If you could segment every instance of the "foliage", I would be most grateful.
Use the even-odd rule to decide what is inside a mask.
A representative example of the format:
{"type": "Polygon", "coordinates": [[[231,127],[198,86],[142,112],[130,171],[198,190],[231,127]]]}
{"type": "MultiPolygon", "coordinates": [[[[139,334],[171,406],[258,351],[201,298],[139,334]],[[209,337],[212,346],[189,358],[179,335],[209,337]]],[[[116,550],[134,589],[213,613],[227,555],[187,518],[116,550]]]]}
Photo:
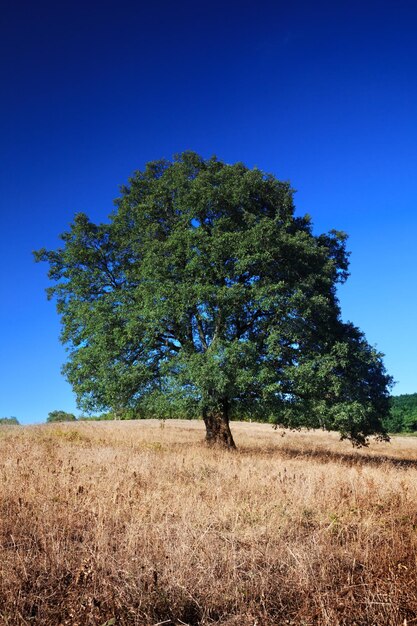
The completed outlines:
{"type": "Polygon", "coordinates": [[[205,417],[208,433],[218,415],[226,423],[231,416],[268,420],[293,427],[308,426],[337,429],[354,443],[363,445],[371,434],[386,435],[380,419],[388,414],[390,377],[386,374],[381,356],[370,346],[358,328],[342,322],[335,287],[347,279],[348,257],[345,248],[346,234],[336,231],[314,236],[309,216],[296,217],[290,185],[240,163],[228,166],[214,158],[206,160],[188,151],[173,160],[148,163],[145,170],[136,172],[118,200],[108,223],[94,225],[85,214],[77,214],[69,232],[62,234],[63,246],[55,251],[40,250],[35,257],[50,263],[50,297],[55,296],[62,321],[62,340],[71,350],[63,371],[76,392],[80,407],[86,410],[134,411],[138,415],[205,417]]]}
{"type": "Polygon", "coordinates": [[[388,432],[394,433],[403,432],[413,432],[417,431],[417,393],[412,394],[405,394],[397,396],[393,396],[391,399],[391,406],[389,416],[386,417],[384,421],[384,425],[388,432]]]}
{"type": "Polygon", "coordinates": [[[98,415],[82,415],[78,417],[78,421],[100,421],[123,420],[133,420],[138,418],[138,416],[133,409],[121,409],[117,411],[113,411],[102,413],[98,415]]]}
{"type": "Polygon", "coordinates": [[[17,418],[13,416],[11,417],[1,417],[0,420],[0,425],[19,425],[19,422],[17,418]]]}
{"type": "Polygon", "coordinates": [[[76,421],[76,418],[74,414],[65,412],[66,411],[58,410],[53,410],[55,411],[51,411],[48,415],[47,422],[65,422],[76,421]]]}

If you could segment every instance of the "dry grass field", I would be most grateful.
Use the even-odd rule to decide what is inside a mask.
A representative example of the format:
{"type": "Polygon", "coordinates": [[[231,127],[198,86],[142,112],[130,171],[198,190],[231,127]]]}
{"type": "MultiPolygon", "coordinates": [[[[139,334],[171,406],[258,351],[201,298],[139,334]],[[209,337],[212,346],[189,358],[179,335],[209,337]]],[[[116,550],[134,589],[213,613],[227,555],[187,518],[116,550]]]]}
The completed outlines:
{"type": "Polygon", "coordinates": [[[30,427],[3,427],[0,431],[0,625],[82,626],[163,624],[167,626],[224,624],[229,626],[316,625],[417,625],[417,438],[394,438],[391,444],[374,444],[367,450],[353,450],[347,442],[339,442],[337,435],[311,432],[281,434],[268,425],[232,423],[238,452],[205,449],[202,422],[170,421],[59,424],[30,427]]]}

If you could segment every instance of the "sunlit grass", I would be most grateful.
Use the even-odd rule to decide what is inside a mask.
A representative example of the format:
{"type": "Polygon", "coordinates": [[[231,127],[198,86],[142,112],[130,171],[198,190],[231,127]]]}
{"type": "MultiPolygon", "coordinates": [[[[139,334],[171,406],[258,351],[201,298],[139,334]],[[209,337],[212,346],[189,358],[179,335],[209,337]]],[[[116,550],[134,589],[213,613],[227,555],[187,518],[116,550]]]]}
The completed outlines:
{"type": "Polygon", "coordinates": [[[0,441],[0,469],[1,499],[0,624],[99,625],[115,618],[115,624],[215,624],[257,626],[284,624],[381,624],[392,625],[417,622],[417,439],[396,436],[391,444],[374,444],[368,449],[356,451],[334,434],[315,432],[285,433],[262,424],[232,423],[232,428],[239,451],[231,453],[205,448],[203,426],[199,421],[105,422],[49,425],[2,430],[0,441]]]}

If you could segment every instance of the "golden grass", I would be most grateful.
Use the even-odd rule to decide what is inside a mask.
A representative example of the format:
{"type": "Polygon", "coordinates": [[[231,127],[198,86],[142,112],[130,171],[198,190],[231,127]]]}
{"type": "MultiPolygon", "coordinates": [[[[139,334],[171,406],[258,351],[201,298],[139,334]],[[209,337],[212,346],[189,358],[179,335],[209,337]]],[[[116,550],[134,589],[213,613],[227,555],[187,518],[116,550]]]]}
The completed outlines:
{"type": "Polygon", "coordinates": [[[201,422],[174,421],[163,424],[151,420],[147,422],[101,422],[0,429],[0,625],[82,626],[107,624],[148,626],[159,623],[169,626],[222,624],[232,626],[313,625],[390,625],[417,624],[417,438],[395,438],[391,444],[373,444],[369,450],[356,451],[332,434],[305,432],[283,434],[267,425],[235,423],[231,425],[239,450],[234,453],[205,449],[201,422]]]}

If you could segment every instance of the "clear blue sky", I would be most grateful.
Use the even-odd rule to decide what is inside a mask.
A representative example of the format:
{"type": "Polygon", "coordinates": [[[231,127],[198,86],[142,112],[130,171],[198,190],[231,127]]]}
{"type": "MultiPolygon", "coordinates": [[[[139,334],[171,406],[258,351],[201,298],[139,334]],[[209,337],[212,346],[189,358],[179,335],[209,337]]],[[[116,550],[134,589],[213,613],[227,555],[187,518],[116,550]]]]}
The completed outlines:
{"type": "Polygon", "coordinates": [[[17,416],[23,423],[44,421],[52,409],[76,410],[73,394],[59,372],[66,354],[59,342],[59,320],[53,304],[45,301],[46,265],[33,263],[31,251],[40,247],[55,248],[76,211],[85,211],[94,221],[106,220],[121,184],[145,162],[189,149],[230,162],[239,160],[291,181],[296,191],[297,212],[311,214],[317,233],[336,227],[350,234],[351,278],[340,290],[343,318],[360,326],[370,341],[386,354],[386,366],[397,382],[394,393],[416,393],[417,313],[417,5],[413,2],[327,2],[235,1],[141,3],[122,0],[43,2],[2,0],[0,18],[1,133],[0,201],[2,262],[0,269],[1,308],[0,416],[17,416]]]}

